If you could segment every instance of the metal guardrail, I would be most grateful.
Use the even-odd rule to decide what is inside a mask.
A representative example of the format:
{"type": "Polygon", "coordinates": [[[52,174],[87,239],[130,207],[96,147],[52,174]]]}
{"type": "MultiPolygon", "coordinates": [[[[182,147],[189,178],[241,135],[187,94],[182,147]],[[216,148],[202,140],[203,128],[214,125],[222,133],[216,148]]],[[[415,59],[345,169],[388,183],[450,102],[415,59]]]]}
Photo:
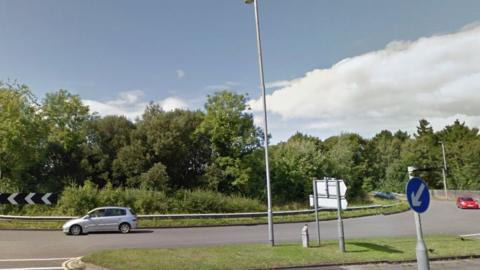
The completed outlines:
{"type": "Polygon", "coordinates": [[[73,216],[22,216],[4,215],[0,215],[0,220],[17,220],[36,221],[66,221],[71,219],[78,218],[79,217],[73,216]]]}
{"type": "MultiPolygon", "coordinates": [[[[248,213],[227,213],[193,214],[169,214],[147,215],[138,215],[139,218],[150,219],[189,219],[212,218],[244,218],[263,217],[267,217],[267,212],[252,212],[248,213]]],[[[274,211],[273,214],[275,216],[282,216],[297,215],[314,213],[314,209],[307,209],[303,210],[296,210],[278,211],[274,211]]],[[[365,209],[386,208],[392,207],[393,205],[389,206],[377,205],[372,205],[368,206],[350,207],[343,211],[348,211],[365,209]]],[[[336,211],[336,209],[332,208],[322,208],[318,211],[336,211]]]]}
{"type": "MultiPolygon", "coordinates": [[[[142,215],[138,215],[139,218],[144,219],[190,219],[213,218],[245,218],[262,217],[267,216],[267,212],[252,212],[248,213],[227,213],[193,214],[164,214],[142,215]]],[[[4,215],[0,215],[0,220],[11,220],[34,221],[64,221],[76,218],[76,216],[22,216],[4,215]]],[[[314,213],[314,209],[307,209],[303,210],[274,211],[273,216],[283,216],[307,214],[314,213]]],[[[349,211],[366,209],[389,208],[399,204],[393,204],[391,205],[376,205],[351,207],[343,211],[349,211]]],[[[337,211],[333,208],[320,208],[319,211],[337,211]]]]}

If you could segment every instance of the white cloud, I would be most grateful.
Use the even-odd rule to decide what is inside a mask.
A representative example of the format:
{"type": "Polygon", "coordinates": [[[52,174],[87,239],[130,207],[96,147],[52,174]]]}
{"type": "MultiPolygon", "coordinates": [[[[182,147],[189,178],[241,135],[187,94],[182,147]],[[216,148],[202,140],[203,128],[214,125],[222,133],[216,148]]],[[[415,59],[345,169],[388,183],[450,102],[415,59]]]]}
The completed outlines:
{"type": "Polygon", "coordinates": [[[292,83],[292,82],[287,80],[283,80],[281,81],[277,81],[269,82],[265,83],[265,87],[268,89],[277,88],[281,88],[290,86],[292,83]]]}
{"type": "Polygon", "coordinates": [[[143,113],[145,109],[148,104],[148,102],[141,101],[144,95],[143,91],[139,90],[130,91],[122,92],[118,95],[117,99],[108,101],[84,100],[83,101],[90,109],[90,111],[95,112],[102,116],[111,115],[123,115],[129,119],[133,120],[138,117],[143,113]]]}
{"type": "MultiPolygon", "coordinates": [[[[140,90],[134,90],[132,91],[121,92],[116,99],[107,101],[83,100],[84,104],[89,106],[91,112],[97,112],[100,116],[113,115],[121,115],[126,117],[131,120],[134,120],[142,115],[149,103],[143,99],[144,95],[144,92],[140,90]]],[[[186,102],[177,97],[169,97],[167,98],[156,102],[166,111],[171,111],[175,109],[186,109],[188,106],[186,102]]]]}
{"type": "MultiPolygon", "coordinates": [[[[267,96],[267,106],[270,112],[281,117],[277,121],[297,123],[301,120],[302,126],[297,125],[300,131],[309,131],[319,136],[338,134],[343,131],[357,132],[363,135],[370,136],[384,129],[414,131],[419,119],[425,118],[433,123],[434,127],[441,128],[447,124],[451,124],[456,117],[472,126],[479,126],[480,120],[480,24],[471,24],[455,33],[422,38],[415,41],[394,41],[387,45],[385,49],[342,60],[328,69],[315,69],[292,81],[284,87],[267,96]]],[[[251,101],[251,108],[258,113],[262,110],[261,99],[251,101]]],[[[271,131],[275,138],[275,130],[271,131]]],[[[297,130],[290,130],[292,134],[297,130]]]]}
{"type": "Polygon", "coordinates": [[[185,76],[185,71],[181,70],[183,69],[178,69],[177,71],[176,69],[177,78],[180,79],[184,78],[185,76]]]}
{"type": "Polygon", "coordinates": [[[159,103],[164,110],[167,111],[171,111],[177,109],[187,109],[187,103],[180,99],[175,97],[169,97],[159,102],[159,103]]]}

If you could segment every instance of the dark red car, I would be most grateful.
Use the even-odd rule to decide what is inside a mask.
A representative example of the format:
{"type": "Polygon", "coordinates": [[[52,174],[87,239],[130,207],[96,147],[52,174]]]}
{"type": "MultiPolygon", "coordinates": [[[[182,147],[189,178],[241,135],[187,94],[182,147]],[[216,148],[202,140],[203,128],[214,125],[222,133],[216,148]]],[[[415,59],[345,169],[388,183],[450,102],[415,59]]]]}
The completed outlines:
{"type": "Polygon", "coordinates": [[[456,203],[458,208],[465,209],[469,208],[474,209],[478,209],[479,207],[479,206],[478,202],[471,197],[458,197],[456,203]]]}

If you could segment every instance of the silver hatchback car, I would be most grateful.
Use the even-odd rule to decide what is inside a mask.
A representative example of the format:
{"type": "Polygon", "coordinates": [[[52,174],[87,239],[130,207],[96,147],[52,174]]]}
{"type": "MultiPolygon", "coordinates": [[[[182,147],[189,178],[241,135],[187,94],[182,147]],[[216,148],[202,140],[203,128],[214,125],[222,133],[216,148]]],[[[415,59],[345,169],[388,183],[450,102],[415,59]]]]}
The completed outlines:
{"type": "Polygon", "coordinates": [[[137,221],[138,219],[134,211],[126,207],[100,207],[92,210],[86,215],[84,217],[71,220],[65,223],[62,228],[65,234],[78,235],[85,233],[103,231],[119,231],[123,233],[127,233],[137,228],[137,221]]]}

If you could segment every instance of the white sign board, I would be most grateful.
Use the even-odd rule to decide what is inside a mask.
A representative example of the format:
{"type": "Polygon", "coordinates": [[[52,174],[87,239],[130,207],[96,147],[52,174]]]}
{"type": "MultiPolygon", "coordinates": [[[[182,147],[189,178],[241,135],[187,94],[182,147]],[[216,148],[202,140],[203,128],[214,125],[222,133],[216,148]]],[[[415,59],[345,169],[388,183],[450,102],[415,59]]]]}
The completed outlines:
{"type": "MultiPolygon", "coordinates": [[[[317,199],[318,207],[325,208],[330,208],[337,209],[338,204],[337,197],[327,198],[318,197],[317,199]]],[[[345,198],[341,198],[341,206],[342,210],[343,210],[347,209],[348,203],[346,199],[345,198]]],[[[310,195],[309,200],[310,206],[313,207],[314,207],[313,195],[310,195]]]]}
{"type": "MultiPolygon", "coordinates": [[[[337,195],[336,184],[336,180],[316,180],[317,194],[318,196],[322,196],[333,197],[337,195]],[[328,183],[328,189],[327,186],[327,181],[328,183]]],[[[344,197],[347,190],[347,188],[343,180],[337,180],[339,181],[340,189],[340,195],[344,197]]]]}

